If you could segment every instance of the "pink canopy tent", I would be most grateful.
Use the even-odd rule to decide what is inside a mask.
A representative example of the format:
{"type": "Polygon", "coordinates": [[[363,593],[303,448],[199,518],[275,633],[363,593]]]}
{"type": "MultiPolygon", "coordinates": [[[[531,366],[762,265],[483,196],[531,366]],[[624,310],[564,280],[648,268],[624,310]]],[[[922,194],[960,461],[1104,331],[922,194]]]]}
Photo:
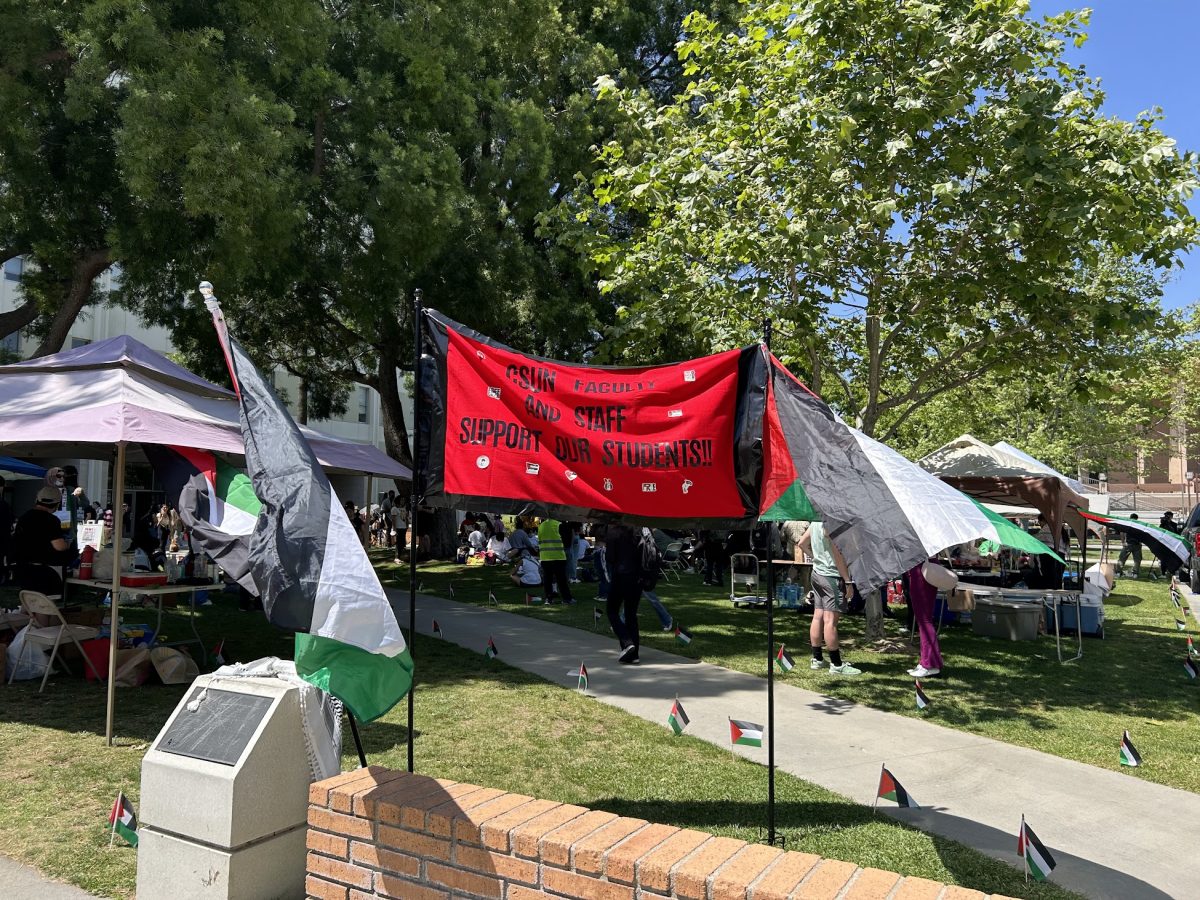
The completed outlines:
{"type": "MultiPolygon", "coordinates": [[[[0,447],[26,457],[69,457],[114,460],[114,497],[123,497],[126,460],[142,458],[141,444],[164,444],[207,449],[240,463],[243,453],[238,405],[233,393],[192,373],[128,336],[120,336],[65,352],[0,367],[0,447]]],[[[411,479],[411,471],[374,447],[326,435],[301,427],[318,460],[328,472],[411,479]]],[[[110,643],[106,742],[112,745],[115,705],[116,640],[110,643]]],[[[119,566],[115,566],[111,589],[113,634],[119,628],[119,566]]],[[[122,516],[114,517],[114,545],[122,541],[122,516]]]]}
{"type": "MultiPolygon", "coordinates": [[[[67,457],[111,459],[116,444],[170,444],[210,450],[237,459],[243,452],[237,402],[232,392],[197,376],[129,336],[119,336],[70,351],[0,367],[0,445],[27,457],[67,457]]],[[[374,447],[301,428],[323,468],[333,473],[366,474],[410,480],[412,471],[374,447]]],[[[131,457],[139,451],[130,446],[131,457]]]]}

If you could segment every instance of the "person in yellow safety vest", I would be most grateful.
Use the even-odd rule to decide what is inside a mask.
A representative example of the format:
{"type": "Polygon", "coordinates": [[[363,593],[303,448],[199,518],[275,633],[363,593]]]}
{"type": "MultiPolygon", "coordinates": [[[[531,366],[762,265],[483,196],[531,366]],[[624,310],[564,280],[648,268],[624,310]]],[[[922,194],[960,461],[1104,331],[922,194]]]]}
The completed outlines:
{"type": "Polygon", "coordinates": [[[545,603],[553,602],[560,593],[564,604],[573,605],[575,601],[571,593],[569,580],[567,574],[566,549],[563,524],[553,518],[545,518],[538,527],[539,556],[542,564],[543,576],[542,580],[545,603]]]}

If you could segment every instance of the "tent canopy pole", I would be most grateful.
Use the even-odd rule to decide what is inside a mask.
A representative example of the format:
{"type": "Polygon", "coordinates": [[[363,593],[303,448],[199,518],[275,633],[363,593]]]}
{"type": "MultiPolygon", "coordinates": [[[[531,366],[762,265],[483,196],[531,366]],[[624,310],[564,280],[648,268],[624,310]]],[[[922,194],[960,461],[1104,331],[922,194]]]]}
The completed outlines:
{"type": "Polygon", "coordinates": [[[106,741],[107,746],[113,746],[115,707],[115,682],[117,651],[119,640],[119,606],[123,532],[123,516],[126,451],[126,442],[120,440],[117,444],[115,467],[113,475],[113,567],[110,594],[110,640],[107,690],[106,741]]]}

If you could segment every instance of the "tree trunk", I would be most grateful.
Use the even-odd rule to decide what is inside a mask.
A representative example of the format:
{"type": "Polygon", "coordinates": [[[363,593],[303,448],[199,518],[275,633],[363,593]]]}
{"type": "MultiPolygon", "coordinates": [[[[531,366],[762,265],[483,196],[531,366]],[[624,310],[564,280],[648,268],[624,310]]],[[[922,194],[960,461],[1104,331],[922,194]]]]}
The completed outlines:
{"type": "MultiPolygon", "coordinates": [[[[381,405],[381,423],[384,435],[385,449],[388,455],[413,469],[413,457],[398,382],[399,355],[397,349],[397,341],[391,339],[394,335],[388,334],[376,349],[378,364],[375,388],[379,393],[381,405]]],[[[411,492],[410,483],[397,481],[396,486],[399,493],[407,498],[411,492]]]]}
{"type": "Polygon", "coordinates": [[[884,621],[882,595],[880,589],[874,589],[864,596],[866,622],[864,634],[865,642],[876,642],[884,639],[884,621]]]}
{"type": "Polygon", "coordinates": [[[16,309],[0,314],[0,338],[4,338],[11,334],[28,325],[37,318],[39,310],[35,300],[28,300],[16,309]]]}
{"type": "Polygon", "coordinates": [[[101,248],[76,259],[72,276],[62,303],[55,314],[48,331],[33,356],[39,357],[55,353],[61,350],[70,330],[81,311],[91,297],[92,283],[112,262],[108,248],[101,248]]]}
{"type": "Polygon", "coordinates": [[[308,422],[309,414],[309,396],[308,379],[302,376],[299,383],[298,412],[298,423],[305,426],[308,422]]]}

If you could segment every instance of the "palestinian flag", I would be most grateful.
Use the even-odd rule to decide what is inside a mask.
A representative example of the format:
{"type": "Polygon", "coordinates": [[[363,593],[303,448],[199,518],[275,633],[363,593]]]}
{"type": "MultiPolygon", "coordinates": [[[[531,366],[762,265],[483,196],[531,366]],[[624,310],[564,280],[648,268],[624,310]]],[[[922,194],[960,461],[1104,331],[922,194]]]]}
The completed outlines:
{"type": "Polygon", "coordinates": [[[1198,675],[1197,663],[1190,657],[1185,659],[1183,664],[1187,676],[1191,679],[1196,679],[1198,675]]]}
{"type": "Polygon", "coordinates": [[[1127,729],[1123,734],[1119,748],[1120,765],[1132,767],[1137,767],[1141,765],[1141,759],[1140,755],[1132,743],[1130,739],[1127,729]]]}
{"type": "Polygon", "coordinates": [[[595,624],[601,622],[603,618],[603,614],[598,607],[593,607],[593,614],[594,628],[595,624]]]}
{"type": "Polygon", "coordinates": [[[1182,615],[1186,615],[1181,599],[1181,596],[1177,589],[1172,585],[1169,594],[1171,602],[1180,613],[1182,615]]]}
{"type": "Polygon", "coordinates": [[[794,659],[787,653],[783,644],[781,644],[776,657],[776,663],[782,672],[790,672],[795,666],[794,659]]]}
{"type": "Polygon", "coordinates": [[[1037,837],[1022,817],[1018,841],[1018,855],[1024,858],[1029,872],[1037,881],[1045,881],[1056,865],[1054,858],[1037,837]]]}
{"type": "Polygon", "coordinates": [[[682,644],[687,645],[691,643],[692,639],[691,635],[680,626],[676,626],[674,630],[674,636],[676,641],[682,644]]]}
{"type": "Polygon", "coordinates": [[[884,445],[843,424],[823,401],[811,392],[771,356],[763,431],[764,469],[759,516],[765,520],[824,520],[827,533],[846,558],[853,581],[863,593],[873,590],[945,548],[980,538],[999,540],[995,524],[969,498],[884,445]]]}
{"type": "Polygon", "coordinates": [[[489,659],[494,659],[499,655],[498,650],[493,640],[490,636],[485,651],[485,656],[489,659]]]}
{"type": "Polygon", "coordinates": [[[121,791],[116,799],[110,812],[109,822],[113,834],[122,837],[130,846],[138,847],[137,821],[132,806],[121,791]]]}
{"type": "Polygon", "coordinates": [[[1186,631],[1187,627],[1186,620],[1175,618],[1174,621],[1177,631],[1182,632],[1186,631]]]}
{"type": "Polygon", "coordinates": [[[918,679],[915,683],[915,689],[916,705],[919,710],[924,710],[930,705],[928,700],[918,679]]]}
{"type": "Polygon", "coordinates": [[[1197,651],[1193,643],[1193,639],[1189,636],[1187,639],[1187,646],[1188,656],[1192,658],[1200,658],[1200,651],[1197,651]]]}
{"type": "Polygon", "coordinates": [[[448,588],[449,598],[453,601],[455,598],[455,591],[454,587],[453,582],[450,582],[448,588]]]}
{"type": "Polygon", "coordinates": [[[410,652],[374,569],[332,486],[287,410],[241,346],[229,333],[217,301],[207,300],[238,399],[247,470],[263,509],[249,538],[248,569],[271,623],[295,633],[295,666],[300,677],[338,698],[357,719],[368,722],[384,714],[411,690],[413,666],[410,652]]]}
{"type": "Polygon", "coordinates": [[[213,648],[210,655],[213,657],[215,663],[218,667],[226,665],[223,650],[225,640],[221,639],[213,648]]]}
{"type": "Polygon", "coordinates": [[[757,747],[761,747],[763,738],[763,726],[754,723],[729,719],[731,744],[757,747]]]}
{"type": "Polygon", "coordinates": [[[890,800],[896,803],[899,807],[912,808],[920,808],[917,804],[893,775],[884,767],[881,772],[877,794],[878,798],[890,800]]]}
{"type": "Polygon", "coordinates": [[[1080,510],[1080,514],[1086,519],[1103,525],[1126,535],[1136,536],[1140,541],[1163,565],[1164,571],[1174,571],[1189,563],[1190,550],[1182,537],[1173,532],[1150,525],[1139,520],[1089,512],[1080,510]]]}
{"type": "Polygon", "coordinates": [[[577,672],[578,680],[578,690],[583,691],[587,691],[588,681],[588,676],[586,666],[582,662],[577,672]]]}
{"type": "Polygon", "coordinates": [[[498,606],[499,604],[495,594],[491,591],[489,591],[488,598],[489,604],[493,606],[498,606]]]}
{"type": "Polygon", "coordinates": [[[677,737],[689,726],[690,720],[685,711],[681,703],[676,699],[673,704],[667,722],[677,737]]]}
{"type": "Polygon", "coordinates": [[[436,618],[432,620],[432,634],[435,636],[444,636],[440,625],[436,618]]]}
{"type": "Polygon", "coordinates": [[[208,555],[229,575],[254,595],[260,593],[252,577],[249,564],[250,538],[262,507],[249,476],[208,451],[187,447],[143,444],[142,448],[164,487],[167,497],[172,498],[184,525],[189,529],[194,546],[208,555]]]}

